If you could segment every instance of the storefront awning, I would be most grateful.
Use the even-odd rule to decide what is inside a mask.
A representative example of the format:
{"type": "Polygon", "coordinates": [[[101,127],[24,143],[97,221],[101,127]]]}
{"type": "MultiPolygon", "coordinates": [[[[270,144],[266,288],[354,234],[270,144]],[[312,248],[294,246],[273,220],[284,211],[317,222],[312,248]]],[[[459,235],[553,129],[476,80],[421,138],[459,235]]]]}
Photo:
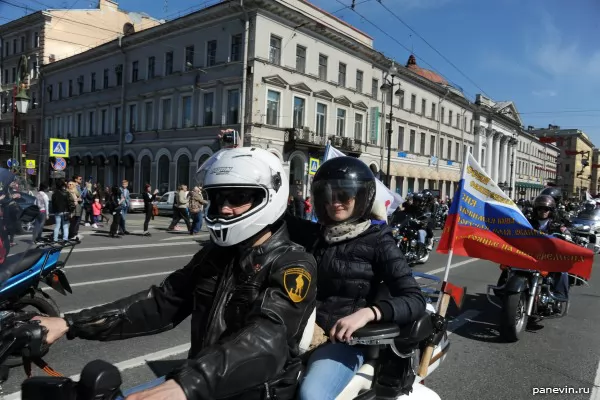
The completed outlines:
{"type": "Polygon", "coordinates": [[[518,188],[528,188],[539,189],[543,189],[547,186],[541,185],[543,184],[524,182],[516,182],[515,187],[518,188]]]}

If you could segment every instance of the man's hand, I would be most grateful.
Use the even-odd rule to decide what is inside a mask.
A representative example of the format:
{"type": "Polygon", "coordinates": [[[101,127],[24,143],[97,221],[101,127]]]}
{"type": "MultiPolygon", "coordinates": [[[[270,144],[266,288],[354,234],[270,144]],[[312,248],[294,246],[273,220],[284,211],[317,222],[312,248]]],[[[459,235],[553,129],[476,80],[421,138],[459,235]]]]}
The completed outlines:
{"type": "Polygon", "coordinates": [[[336,339],[341,342],[347,342],[355,331],[363,327],[368,323],[376,319],[373,311],[369,308],[363,308],[348,316],[340,319],[336,323],[332,328],[329,336],[332,342],[335,343],[336,339]]]}
{"type": "Polygon", "coordinates": [[[126,397],[125,400],[187,400],[187,399],[183,390],[179,384],[173,380],[167,380],[166,382],[154,388],[133,394],[126,397]]]}
{"type": "Polygon", "coordinates": [[[40,324],[48,330],[46,337],[46,343],[50,345],[55,342],[67,333],[68,329],[69,329],[66,322],[63,318],[53,317],[43,317],[37,316],[31,319],[40,321],[40,324]]]}

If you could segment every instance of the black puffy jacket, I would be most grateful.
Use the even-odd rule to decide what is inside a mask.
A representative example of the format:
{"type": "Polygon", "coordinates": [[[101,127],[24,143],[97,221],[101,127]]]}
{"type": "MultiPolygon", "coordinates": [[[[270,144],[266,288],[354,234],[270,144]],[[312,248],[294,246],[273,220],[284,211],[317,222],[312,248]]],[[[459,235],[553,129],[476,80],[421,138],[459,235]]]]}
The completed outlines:
{"type": "Polygon", "coordinates": [[[265,390],[269,382],[269,397],[285,400],[293,400],[300,365],[298,345],[309,317],[315,306],[315,285],[312,281],[316,273],[315,259],[299,246],[290,241],[285,224],[281,223],[276,232],[262,245],[245,250],[240,254],[234,250],[210,244],[199,251],[187,265],[169,275],[162,284],[112,303],[64,316],[70,328],[67,337],[106,341],[156,334],[174,328],[191,314],[191,347],[187,363],[166,376],[178,382],[189,400],[222,399],[246,399],[266,398],[265,390]],[[282,379],[290,374],[292,379],[282,379]]]}
{"type": "Polygon", "coordinates": [[[368,305],[376,305],[382,312],[382,322],[393,322],[403,325],[420,317],[425,311],[425,300],[417,283],[401,251],[396,245],[389,226],[385,225],[373,225],[354,239],[332,244],[326,243],[322,236],[320,225],[285,214],[292,240],[302,245],[315,256],[318,265],[317,286],[317,323],[327,334],[338,320],[368,305]]]}

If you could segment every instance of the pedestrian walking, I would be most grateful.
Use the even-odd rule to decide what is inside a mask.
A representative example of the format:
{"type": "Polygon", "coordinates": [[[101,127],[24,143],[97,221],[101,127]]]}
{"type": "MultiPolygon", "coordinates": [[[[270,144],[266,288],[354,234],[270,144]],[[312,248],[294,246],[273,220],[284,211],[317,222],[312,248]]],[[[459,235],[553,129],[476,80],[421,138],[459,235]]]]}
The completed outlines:
{"type": "Polygon", "coordinates": [[[32,234],[32,238],[34,242],[41,240],[42,235],[43,231],[49,210],[49,198],[46,192],[48,187],[45,183],[41,183],[38,189],[35,202],[40,211],[40,212],[35,221],[32,234]]]}
{"type": "Polygon", "coordinates": [[[129,208],[130,202],[130,193],[128,189],[128,181],[124,179],[122,182],[121,198],[122,196],[121,208],[120,221],[119,225],[123,234],[128,236],[129,232],[126,229],[126,223],[127,213],[129,208]]]}
{"type": "Polygon", "coordinates": [[[155,190],[154,193],[151,193],[151,185],[147,184],[144,187],[143,199],[144,201],[144,209],[145,217],[143,229],[143,236],[151,236],[149,232],[149,227],[148,227],[150,219],[153,218],[153,203],[155,200],[158,193],[158,189],[155,190]]]}
{"type": "Polygon", "coordinates": [[[200,186],[199,188],[197,185],[190,193],[189,200],[189,210],[191,217],[191,222],[192,228],[190,232],[193,236],[200,232],[202,226],[203,212],[203,206],[209,203],[203,198],[200,186]]]}

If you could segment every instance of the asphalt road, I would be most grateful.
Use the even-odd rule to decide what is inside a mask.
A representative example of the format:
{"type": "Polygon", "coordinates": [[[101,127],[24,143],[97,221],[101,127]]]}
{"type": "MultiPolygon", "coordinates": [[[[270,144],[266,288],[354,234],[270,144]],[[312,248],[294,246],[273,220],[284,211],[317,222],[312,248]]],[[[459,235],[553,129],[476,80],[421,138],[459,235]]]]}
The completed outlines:
{"type": "MultiPolygon", "coordinates": [[[[538,330],[526,332],[518,343],[504,343],[498,339],[497,322],[499,309],[488,303],[484,294],[487,285],[496,282],[499,275],[499,268],[490,262],[455,256],[449,278],[453,283],[467,287],[467,299],[462,310],[450,308],[451,349],[445,361],[425,383],[445,400],[527,399],[548,396],[554,399],[600,399],[600,376],[598,371],[600,356],[600,315],[596,310],[600,296],[600,277],[593,276],[588,287],[576,287],[571,290],[572,299],[568,315],[561,319],[545,321],[538,330]],[[550,388],[583,390],[581,394],[567,394],[533,395],[535,388],[550,388]]],[[[199,242],[208,238],[206,232],[195,240],[185,233],[165,233],[168,219],[158,217],[151,225],[152,237],[127,236],[119,240],[107,238],[106,234],[82,227],[83,240],[73,253],[65,272],[73,287],[73,294],[65,296],[49,290],[63,313],[105,303],[142,290],[159,283],[170,272],[184,265],[199,248],[199,242]]],[[[124,387],[130,387],[149,380],[177,365],[177,360],[185,358],[188,347],[190,323],[188,319],[171,331],[153,336],[118,342],[97,342],[62,339],[52,347],[45,359],[53,368],[67,376],[78,374],[86,363],[95,359],[102,359],[116,364],[122,371],[124,387]]],[[[2,387],[6,399],[19,399],[18,391],[25,374],[19,369],[12,369],[10,378],[2,387]]],[[[415,267],[418,272],[433,272],[440,277],[448,257],[433,252],[427,264],[415,267]]],[[[141,233],[141,215],[129,215],[129,231],[141,233]]]]}

